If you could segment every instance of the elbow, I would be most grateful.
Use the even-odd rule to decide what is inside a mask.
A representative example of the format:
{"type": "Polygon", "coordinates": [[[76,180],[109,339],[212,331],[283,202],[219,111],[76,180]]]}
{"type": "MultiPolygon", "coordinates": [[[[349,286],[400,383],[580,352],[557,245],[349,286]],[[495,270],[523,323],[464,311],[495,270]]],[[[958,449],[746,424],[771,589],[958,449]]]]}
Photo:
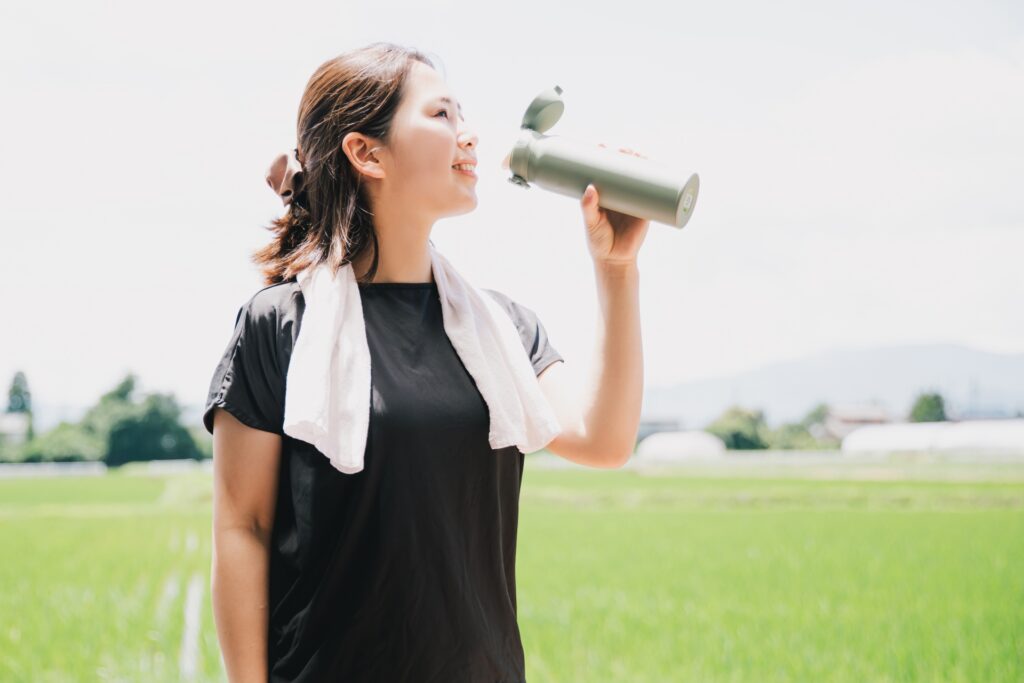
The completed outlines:
{"type": "Polygon", "coordinates": [[[612,467],[616,469],[624,467],[629,461],[631,457],[633,452],[632,447],[623,453],[617,454],[617,457],[613,458],[612,463],[613,461],[612,467]]]}
{"type": "Polygon", "coordinates": [[[620,469],[629,462],[634,450],[632,443],[628,446],[616,448],[611,448],[604,450],[599,460],[604,468],[609,469],[620,469]]]}
{"type": "Polygon", "coordinates": [[[588,440],[588,455],[587,460],[590,465],[604,469],[619,469],[627,464],[635,450],[636,440],[631,434],[629,438],[624,438],[620,435],[603,435],[591,434],[588,440]]]}
{"type": "Polygon", "coordinates": [[[215,523],[212,531],[214,546],[224,543],[233,545],[239,542],[246,543],[254,541],[265,549],[269,549],[271,541],[272,526],[256,518],[244,517],[235,522],[223,522],[215,523]]]}
{"type": "Polygon", "coordinates": [[[620,468],[626,465],[630,460],[635,452],[637,443],[638,431],[634,431],[625,442],[621,443],[613,452],[611,456],[611,460],[614,468],[620,468]]]}
{"type": "Polygon", "coordinates": [[[612,469],[622,468],[628,463],[636,449],[638,431],[638,427],[631,431],[622,430],[600,436],[600,445],[596,448],[601,454],[601,460],[604,467],[612,469]]]}

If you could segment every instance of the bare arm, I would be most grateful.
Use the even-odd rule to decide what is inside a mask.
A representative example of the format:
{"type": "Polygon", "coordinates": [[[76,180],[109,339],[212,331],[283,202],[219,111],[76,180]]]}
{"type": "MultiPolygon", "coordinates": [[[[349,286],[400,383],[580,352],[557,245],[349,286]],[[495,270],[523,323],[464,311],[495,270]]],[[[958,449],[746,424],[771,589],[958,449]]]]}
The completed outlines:
{"type": "Polygon", "coordinates": [[[580,464],[602,468],[615,468],[624,465],[634,449],[640,421],[643,387],[643,362],[639,304],[639,272],[635,263],[621,266],[594,265],[600,306],[596,340],[597,346],[596,365],[591,369],[588,385],[584,387],[573,386],[560,363],[554,363],[540,374],[539,382],[562,427],[562,431],[546,448],[553,453],[580,464]]]}
{"type": "MultiPolygon", "coordinates": [[[[570,460],[598,467],[614,468],[624,465],[634,450],[641,416],[644,372],[639,304],[639,273],[636,256],[649,228],[649,220],[601,207],[598,189],[591,182],[580,199],[588,249],[593,258],[599,302],[596,362],[585,388],[571,386],[557,362],[539,376],[541,387],[556,412],[562,431],[546,448],[570,460]]],[[[621,153],[644,156],[627,148],[618,148],[621,153]]]]}
{"type": "Polygon", "coordinates": [[[213,549],[211,587],[213,611],[226,674],[232,683],[265,682],[268,677],[267,664],[269,545],[273,523],[281,445],[281,437],[276,434],[248,427],[223,408],[215,410],[213,437],[214,469],[213,505],[213,549]]]}

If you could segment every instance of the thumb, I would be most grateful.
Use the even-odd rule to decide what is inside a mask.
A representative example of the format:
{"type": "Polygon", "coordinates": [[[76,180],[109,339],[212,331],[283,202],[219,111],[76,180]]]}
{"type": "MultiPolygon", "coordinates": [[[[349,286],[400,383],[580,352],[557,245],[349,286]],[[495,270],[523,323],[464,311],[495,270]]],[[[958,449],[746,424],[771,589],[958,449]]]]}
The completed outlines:
{"type": "Polygon", "coordinates": [[[581,202],[585,205],[589,205],[592,199],[594,193],[592,184],[588,184],[585,189],[581,199],[581,202]]]}

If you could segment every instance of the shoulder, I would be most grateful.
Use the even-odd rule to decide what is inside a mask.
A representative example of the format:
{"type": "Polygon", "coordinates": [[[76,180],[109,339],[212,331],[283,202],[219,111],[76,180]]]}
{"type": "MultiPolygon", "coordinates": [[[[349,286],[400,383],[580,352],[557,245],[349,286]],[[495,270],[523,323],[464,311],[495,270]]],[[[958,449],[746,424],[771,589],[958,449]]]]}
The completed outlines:
{"type": "Polygon", "coordinates": [[[269,319],[278,320],[291,314],[302,299],[301,289],[296,281],[287,281],[266,286],[254,293],[242,307],[254,320],[265,320],[269,319]]]}
{"type": "Polygon", "coordinates": [[[524,349],[528,354],[537,374],[556,360],[564,360],[551,343],[546,330],[537,313],[531,308],[501,292],[493,289],[483,288],[485,292],[498,302],[509,315],[518,330],[524,349]]]}
{"type": "Polygon", "coordinates": [[[537,313],[531,308],[498,290],[483,288],[481,289],[491,296],[508,314],[514,323],[528,348],[534,345],[541,324],[537,313]]]}
{"type": "Polygon", "coordinates": [[[480,288],[496,301],[507,311],[517,325],[521,327],[535,317],[535,313],[526,306],[513,299],[501,291],[488,288],[480,288]]]}
{"type": "Polygon", "coordinates": [[[261,344],[273,346],[286,357],[294,342],[304,308],[304,302],[299,284],[293,280],[263,287],[250,296],[241,306],[236,317],[236,335],[249,337],[261,344]]]}
{"type": "Polygon", "coordinates": [[[221,406],[232,413],[242,422],[250,427],[281,434],[287,365],[291,346],[287,321],[295,306],[294,292],[298,287],[293,283],[285,282],[263,287],[252,294],[240,307],[236,316],[234,332],[217,365],[210,383],[203,419],[206,428],[212,435],[214,409],[221,406]]]}

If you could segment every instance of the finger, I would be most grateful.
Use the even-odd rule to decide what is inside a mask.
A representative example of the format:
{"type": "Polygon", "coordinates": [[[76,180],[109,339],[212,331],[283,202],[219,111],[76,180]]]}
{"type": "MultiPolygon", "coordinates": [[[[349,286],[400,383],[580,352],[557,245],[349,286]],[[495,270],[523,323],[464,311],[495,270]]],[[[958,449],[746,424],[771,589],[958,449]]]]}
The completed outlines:
{"type": "Polygon", "coordinates": [[[585,224],[588,229],[592,228],[598,224],[600,220],[599,200],[597,191],[593,184],[588,184],[581,198],[581,206],[585,224]]]}

